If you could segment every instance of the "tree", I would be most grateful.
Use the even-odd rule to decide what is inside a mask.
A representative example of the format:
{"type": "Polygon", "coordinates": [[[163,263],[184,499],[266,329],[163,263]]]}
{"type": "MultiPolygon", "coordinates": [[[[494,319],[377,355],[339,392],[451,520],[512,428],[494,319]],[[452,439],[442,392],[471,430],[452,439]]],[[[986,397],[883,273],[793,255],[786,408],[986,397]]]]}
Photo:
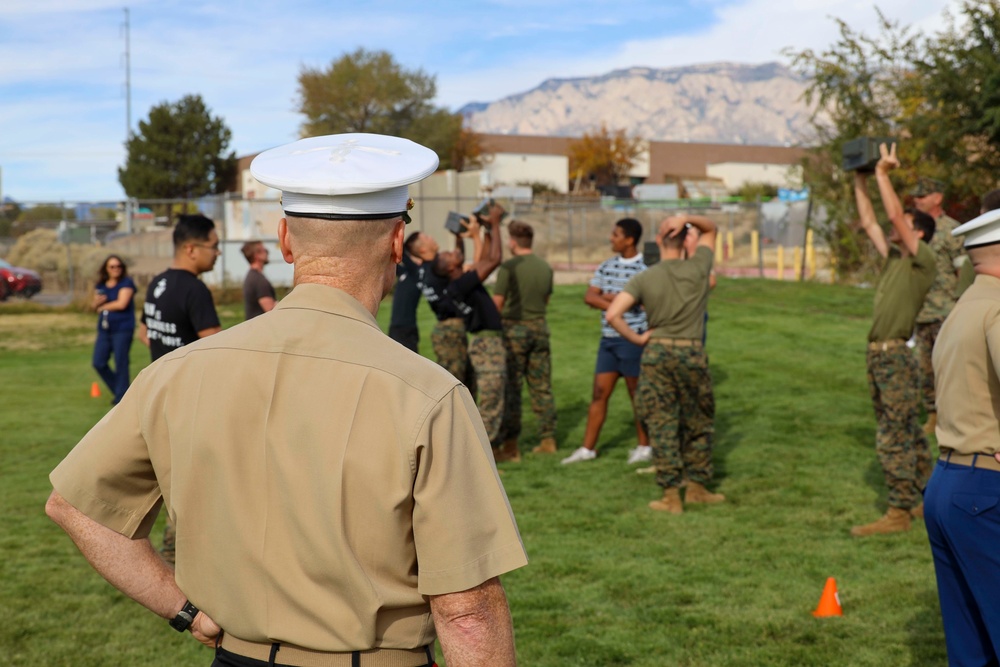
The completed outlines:
{"type": "Polygon", "coordinates": [[[570,176],[576,180],[575,190],[579,190],[581,181],[586,178],[595,186],[617,185],[625,178],[643,149],[642,140],[636,137],[629,137],[622,128],[611,133],[603,122],[600,129],[592,133],[585,133],[580,139],[570,142],[568,149],[570,176]]]}
{"type": "Polygon", "coordinates": [[[189,95],[174,103],[164,102],[151,108],[148,121],[140,121],[138,133],[130,137],[126,144],[127,154],[125,166],[119,169],[119,180],[129,197],[144,198],[192,198],[224,192],[235,176],[236,158],[233,152],[226,153],[231,137],[231,132],[220,116],[214,118],[199,95],[189,95]]]}
{"type": "Polygon", "coordinates": [[[463,128],[463,117],[431,104],[436,92],[436,79],[420,70],[409,71],[402,68],[388,52],[360,49],[336,59],[325,69],[304,68],[300,71],[298,111],[306,117],[300,129],[301,137],[358,132],[384,134],[407,138],[431,148],[438,154],[442,169],[454,168],[459,171],[478,165],[481,152],[476,150],[478,143],[470,139],[471,131],[463,128]]]}
{"type": "Polygon", "coordinates": [[[862,136],[895,138],[903,168],[892,172],[897,191],[902,193],[924,175],[948,183],[947,199],[949,212],[959,219],[968,218],[977,208],[978,197],[993,186],[998,162],[996,146],[990,144],[989,111],[982,100],[991,75],[1000,71],[993,54],[998,16],[998,0],[970,0],[961,7],[975,31],[952,30],[929,38],[915,33],[879,13],[880,27],[878,35],[866,36],[839,20],[840,38],[823,52],[790,52],[794,67],[810,80],[805,100],[815,106],[812,124],[817,140],[804,163],[804,179],[816,201],[826,209],[828,226],[820,230],[832,246],[840,276],[869,274],[880,262],[858,225],[851,186],[852,176],[840,170],[843,143],[862,136]]]}

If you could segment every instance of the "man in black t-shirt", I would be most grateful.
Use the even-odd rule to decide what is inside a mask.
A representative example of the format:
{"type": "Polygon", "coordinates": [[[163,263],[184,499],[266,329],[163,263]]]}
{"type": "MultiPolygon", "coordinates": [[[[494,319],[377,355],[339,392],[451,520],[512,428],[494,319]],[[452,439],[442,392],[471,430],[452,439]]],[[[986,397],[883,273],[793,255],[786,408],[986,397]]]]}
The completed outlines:
{"type": "MultiPolygon", "coordinates": [[[[474,373],[468,357],[468,346],[464,318],[455,305],[445,294],[450,279],[435,274],[433,267],[439,252],[439,244],[425,232],[417,232],[410,245],[413,256],[422,261],[416,272],[418,285],[424,298],[435,315],[436,323],[431,333],[431,343],[437,362],[464,383],[474,397],[477,393],[474,373]]],[[[456,250],[464,255],[464,244],[461,236],[456,235],[456,250]]]]}
{"type": "Polygon", "coordinates": [[[139,337],[149,347],[153,361],[172,351],[201,338],[219,332],[221,328],[210,291],[198,278],[200,274],[211,270],[220,253],[218,236],[214,228],[214,222],[203,215],[181,215],[173,232],[174,258],[170,268],[155,277],[148,286],[139,337]]]}
{"type": "MultiPolygon", "coordinates": [[[[468,349],[476,380],[479,397],[479,409],[490,440],[494,448],[500,447],[505,435],[502,431],[504,412],[504,395],[506,380],[506,356],[502,338],[502,323],[500,314],[492,298],[482,283],[501,263],[502,253],[499,226],[504,210],[494,203],[485,219],[486,247],[482,257],[472,265],[471,269],[463,273],[464,255],[460,249],[439,253],[434,263],[434,274],[450,279],[444,294],[463,316],[466,329],[470,335],[468,349]]],[[[474,216],[468,227],[468,233],[477,248],[480,246],[479,218],[474,216]]]]}
{"type": "MultiPolygon", "coordinates": [[[[148,286],[139,333],[140,340],[149,347],[153,362],[172,351],[221,330],[211,293],[198,276],[212,269],[220,253],[218,236],[212,220],[202,215],[180,215],[173,232],[174,256],[170,268],[155,277],[148,286]]],[[[165,560],[174,564],[175,548],[175,531],[169,516],[164,532],[162,554],[165,560]]]]}
{"type": "Polygon", "coordinates": [[[404,243],[404,251],[400,264],[396,264],[396,283],[394,288],[388,333],[389,337],[415,352],[419,352],[419,330],[417,325],[416,312],[421,294],[418,273],[422,260],[415,255],[414,246],[418,243],[421,232],[414,232],[409,235],[404,243]]]}

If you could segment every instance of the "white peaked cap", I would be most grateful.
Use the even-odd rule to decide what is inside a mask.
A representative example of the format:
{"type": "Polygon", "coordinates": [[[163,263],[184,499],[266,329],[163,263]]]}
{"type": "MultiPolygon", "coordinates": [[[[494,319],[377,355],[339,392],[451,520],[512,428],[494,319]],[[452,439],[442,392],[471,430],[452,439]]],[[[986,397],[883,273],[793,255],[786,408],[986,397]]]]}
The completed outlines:
{"type": "Polygon", "coordinates": [[[263,152],[255,157],[250,166],[251,173],[256,180],[282,192],[282,205],[286,214],[302,217],[320,217],[336,219],[368,219],[398,215],[407,211],[409,198],[408,186],[424,179],[436,170],[439,162],[436,152],[407,139],[377,134],[352,133],[307,138],[263,152]]]}
{"type": "Polygon", "coordinates": [[[1000,242],[1000,208],[985,213],[955,228],[952,233],[955,236],[965,235],[964,244],[966,248],[991,244],[1000,242]]]}

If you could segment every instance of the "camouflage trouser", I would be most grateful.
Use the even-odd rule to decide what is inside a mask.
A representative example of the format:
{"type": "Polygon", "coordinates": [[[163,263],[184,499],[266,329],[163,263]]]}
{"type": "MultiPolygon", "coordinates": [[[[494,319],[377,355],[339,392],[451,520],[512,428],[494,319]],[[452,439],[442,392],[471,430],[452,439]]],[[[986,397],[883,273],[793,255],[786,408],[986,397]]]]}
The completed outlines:
{"type": "Polygon", "coordinates": [[[883,349],[869,349],[867,353],[868,378],[877,424],[876,449],[888,489],[888,505],[896,508],[909,509],[921,503],[921,495],[932,470],[932,459],[927,440],[919,424],[917,386],[916,381],[917,363],[910,349],[903,343],[883,349]]]}
{"type": "Polygon", "coordinates": [[[932,362],[932,354],[933,348],[943,323],[941,320],[935,322],[915,325],[915,334],[919,373],[920,391],[920,397],[926,412],[931,413],[936,412],[936,399],[934,383],[934,374],[932,362]]]}
{"type": "Polygon", "coordinates": [[[641,357],[641,367],[635,402],[636,415],[646,426],[653,451],[653,460],[657,473],[657,483],[664,488],[678,487],[684,478],[707,485],[713,476],[712,457],[715,405],[711,379],[708,369],[707,358],[701,345],[681,347],[652,338],[646,346],[641,357]]]}
{"type": "Polygon", "coordinates": [[[469,357],[476,376],[479,393],[478,406],[483,423],[491,444],[496,447],[502,443],[506,435],[502,430],[505,408],[506,360],[502,338],[498,332],[485,332],[472,335],[469,344],[469,357]]]}
{"type": "Polygon", "coordinates": [[[551,354],[549,332],[545,319],[530,320],[503,320],[507,370],[505,401],[506,411],[503,428],[505,438],[518,438],[521,430],[521,389],[522,379],[526,381],[531,399],[531,406],[538,419],[539,438],[554,438],[557,418],[551,383],[551,354]]]}
{"type": "Polygon", "coordinates": [[[437,362],[465,385],[473,396],[476,397],[476,385],[473,367],[469,362],[469,354],[464,321],[460,318],[453,318],[437,322],[431,334],[432,348],[437,358],[437,362]]]}
{"type": "Polygon", "coordinates": [[[160,553],[167,562],[171,564],[175,564],[176,546],[176,529],[173,521],[168,514],[166,520],[166,524],[164,530],[162,547],[160,553]]]}

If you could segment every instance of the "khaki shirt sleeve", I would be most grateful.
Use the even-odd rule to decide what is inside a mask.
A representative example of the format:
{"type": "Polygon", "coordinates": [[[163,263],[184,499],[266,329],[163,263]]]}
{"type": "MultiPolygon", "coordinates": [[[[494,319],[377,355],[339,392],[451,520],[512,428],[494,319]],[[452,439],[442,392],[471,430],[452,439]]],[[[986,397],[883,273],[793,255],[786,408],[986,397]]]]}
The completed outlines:
{"type": "Polygon", "coordinates": [[[990,358],[989,361],[992,365],[995,374],[1000,378],[1000,311],[994,311],[990,320],[984,323],[986,330],[986,340],[988,353],[990,358]]]}
{"type": "Polygon", "coordinates": [[[418,438],[415,453],[416,471],[413,494],[413,535],[417,555],[418,589],[421,594],[434,595],[465,591],[489,579],[525,565],[527,559],[508,500],[495,469],[491,448],[475,404],[466,388],[457,386],[430,411],[418,438]]]}
{"type": "Polygon", "coordinates": [[[118,406],[97,423],[52,472],[49,477],[54,489],[75,508],[93,520],[129,538],[144,538],[149,534],[161,505],[161,493],[141,430],[139,387],[133,385],[118,406]]]}

